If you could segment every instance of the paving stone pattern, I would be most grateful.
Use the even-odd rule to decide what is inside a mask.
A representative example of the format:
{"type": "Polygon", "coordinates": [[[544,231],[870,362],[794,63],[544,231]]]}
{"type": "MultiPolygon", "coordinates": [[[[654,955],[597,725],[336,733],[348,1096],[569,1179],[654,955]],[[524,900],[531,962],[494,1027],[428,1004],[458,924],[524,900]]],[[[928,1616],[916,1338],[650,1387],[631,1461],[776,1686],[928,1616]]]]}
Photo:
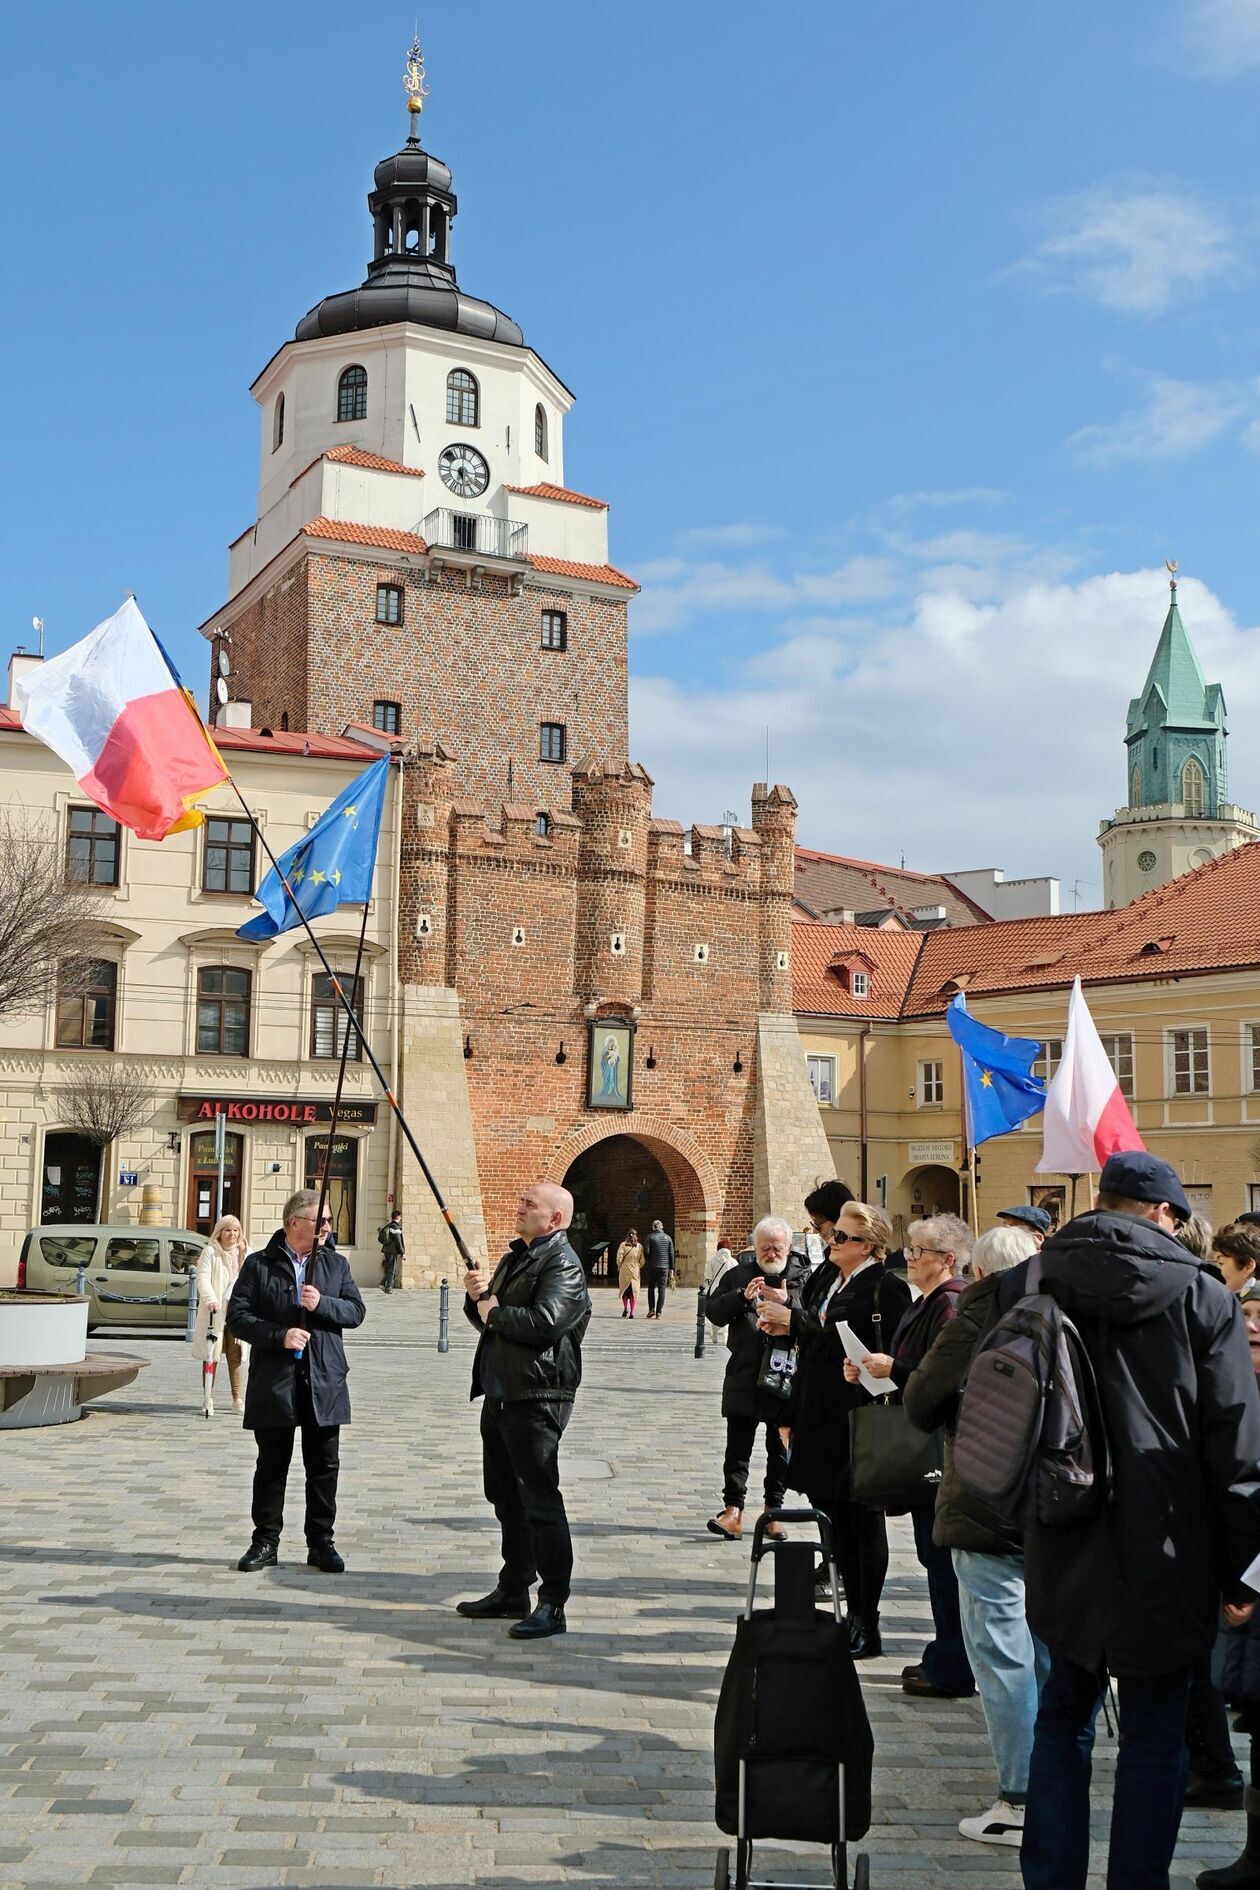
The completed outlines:
{"type": "MultiPolygon", "coordinates": [[[[706,1885],[713,1882],[711,1732],[714,1703],[746,1579],[747,1554],[703,1532],[719,1500],[721,1350],[695,1361],[691,1294],[673,1296],[664,1324],[620,1321],[614,1295],[601,1293],[587,1346],[587,1380],[566,1441],[567,1485],[579,1559],[569,1635],[531,1649],[508,1641],[503,1623],[464,1623],[453,1603],[488,1588],[497,1568],[497,1532],[481,1498],[475,1416],[466,1399],[472,1336],[456,1313],[449,1357],[436,1354],[437,1295],[371,1293],[367,1324],[350,1338],[355,1423],[343,1436],[341,1545],[350,1567],[340,1580],[305,1567],[298,1497],[278,1570],[247,1578],[233,1568],[247,1541],[252,1443],[231,1413],[200,1417],[197,1370],[178,1338],[122,1342],[152,1360],[139,1381],[72,1427],[5,1435],[0,1493],[0,1886],[189,1884],[231,1890],[286,1886],[706,1885]]],[[[898,1523],[885,1617],[886,1657],[862,1669],[877,1744],[876,1823],[867,1841],[875,1890],[1018,1885],[1015,1854],[961,1840],[956,1819],[991,1803],[994,1787],[977,1706],[907,1701],[896,1676],[921,1647],[928,1608],[905,1526],[898,1523]]],[[[1237,1854],[1241,1814],[1188,1813],[1173,1880],[1183,1890],[1205,1863],[1237,1854]]],[[[768,1874],[825,1881],[822,1852],[759,1851],[768,1874]]],[[[1110,1782],[1112,1744],[1100,1734],[1099,1788],[1110,1782]]]]}

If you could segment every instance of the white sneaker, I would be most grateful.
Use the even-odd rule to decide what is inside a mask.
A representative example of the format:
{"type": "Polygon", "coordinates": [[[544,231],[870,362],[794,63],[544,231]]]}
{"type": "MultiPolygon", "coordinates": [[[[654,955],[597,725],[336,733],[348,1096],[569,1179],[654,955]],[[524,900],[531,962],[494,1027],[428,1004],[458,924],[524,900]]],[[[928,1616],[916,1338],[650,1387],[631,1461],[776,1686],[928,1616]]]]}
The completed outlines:
{"type": "Polygon", "coordinates": [[[1022,1842],[1024,1823],[1024,1808],[999,1799],[988,1812],[975,1817],[961,1819],[958,1829],[964,1837],[984,1843],[1005,1845],[1018,1848],[1022,1842]]]}
{"type": "Polygon", "coordinates": [[[245,1409],[244,1398],[237,1398],[233,1400],[233,1411],[238,1414],[243,1414],[245,1409]]]}

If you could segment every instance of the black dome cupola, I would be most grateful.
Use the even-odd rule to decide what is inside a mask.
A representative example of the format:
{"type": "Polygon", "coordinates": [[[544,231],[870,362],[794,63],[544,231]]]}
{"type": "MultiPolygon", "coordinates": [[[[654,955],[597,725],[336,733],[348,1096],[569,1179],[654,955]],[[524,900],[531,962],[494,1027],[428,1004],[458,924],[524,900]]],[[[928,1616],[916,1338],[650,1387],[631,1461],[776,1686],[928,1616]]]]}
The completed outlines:
{"type": "Polygon", "coordinates": [[[404,77],[410,131],[404,148],[377,164],[368,205],[374,224],[374,254],[361,288],[326,297],[300,321],[294,335],[300,341],[400,322],[410,322],[519,346],[524,345],[520,327],[496,307],[460,292],[451,260],[451,227],[458,207],[449,166],[421,148],[419,122],[427,87],[419,43],[412,43],[404,77]]]}

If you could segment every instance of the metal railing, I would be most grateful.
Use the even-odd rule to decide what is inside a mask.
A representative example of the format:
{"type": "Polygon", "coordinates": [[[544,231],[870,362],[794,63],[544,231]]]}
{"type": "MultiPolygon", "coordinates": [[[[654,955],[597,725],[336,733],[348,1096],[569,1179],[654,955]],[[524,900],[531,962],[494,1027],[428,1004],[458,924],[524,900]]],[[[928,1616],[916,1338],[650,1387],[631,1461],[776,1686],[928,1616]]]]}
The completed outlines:
{"type": "Polygon", "coordinates": [[[427,515],[423,521],[422,534],[429,546],[519,562],[525,561],[528,551],[528,526],[522,522],[481,514],[462,513],[451,509],[439,508],[427,515]]]}

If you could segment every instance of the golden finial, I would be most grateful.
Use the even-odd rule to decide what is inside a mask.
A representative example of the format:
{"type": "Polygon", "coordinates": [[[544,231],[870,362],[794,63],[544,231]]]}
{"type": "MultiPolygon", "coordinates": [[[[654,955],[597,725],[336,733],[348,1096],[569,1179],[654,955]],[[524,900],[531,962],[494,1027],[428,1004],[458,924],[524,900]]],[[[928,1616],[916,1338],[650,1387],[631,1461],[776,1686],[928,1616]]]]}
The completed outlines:
{"type": "Polygon", "coordinates": [[[1165,559],[1165,564],[1170,580],[1170,590],[1175,597],[1177,589],[1177,583],[1178,561],[1165,559]]]}
{"type": "Polygon", "coordinates": [[[426,81],[425,67],[418,36],[418,27],[408,54],[403,82],[407,98],[407,111],[415,116],[422,112],[424,100],[429,91],[426,81]]]}

